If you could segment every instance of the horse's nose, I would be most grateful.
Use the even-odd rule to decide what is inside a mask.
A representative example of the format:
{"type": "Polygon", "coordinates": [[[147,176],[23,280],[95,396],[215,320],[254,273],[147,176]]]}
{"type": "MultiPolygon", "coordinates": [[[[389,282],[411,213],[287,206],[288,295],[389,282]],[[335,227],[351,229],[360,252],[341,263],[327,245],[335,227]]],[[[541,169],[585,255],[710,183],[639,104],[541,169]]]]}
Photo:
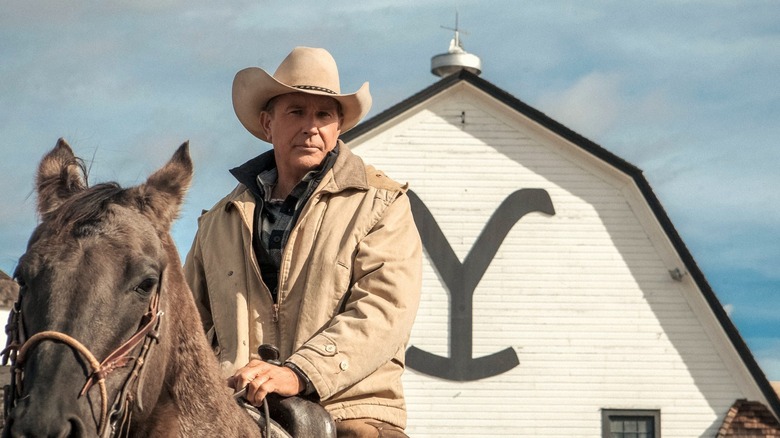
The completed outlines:
{"type": "Polygon", "coordinates": [[[3,433],[3,438],[81,438],[87,437],[87,433],[83,423],[80,418],[74,415],[37,415],[30,413],[19,415],[14,412],[8,417],[3,433]]]}

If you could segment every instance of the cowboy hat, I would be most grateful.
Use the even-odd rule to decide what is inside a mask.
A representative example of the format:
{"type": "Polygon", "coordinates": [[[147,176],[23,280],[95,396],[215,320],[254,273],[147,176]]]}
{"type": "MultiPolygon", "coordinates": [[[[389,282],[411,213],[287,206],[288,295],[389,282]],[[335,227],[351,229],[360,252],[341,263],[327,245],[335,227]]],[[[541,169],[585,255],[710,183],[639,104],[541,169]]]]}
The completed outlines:
{"type": "Polygon", "coordinates": [[[357,92],[350,94],[340,94],[340,84],[336,62],[327,50],[319,48],[296,47],[282,62],[272,77],[261,68],[252,67],[241,70],[236,75],[233,82],[232,93],[233,106],[238,119],[249,132],[264,141],[269,141],[260,121],[260,114],[270,99],[283,94],[300,92],[331,97],[340,103],[343,116],[341,127],[342,133],[354,127],[370,110],[372,100],[369,90],[368,82],[364,83],[357,92]]]}

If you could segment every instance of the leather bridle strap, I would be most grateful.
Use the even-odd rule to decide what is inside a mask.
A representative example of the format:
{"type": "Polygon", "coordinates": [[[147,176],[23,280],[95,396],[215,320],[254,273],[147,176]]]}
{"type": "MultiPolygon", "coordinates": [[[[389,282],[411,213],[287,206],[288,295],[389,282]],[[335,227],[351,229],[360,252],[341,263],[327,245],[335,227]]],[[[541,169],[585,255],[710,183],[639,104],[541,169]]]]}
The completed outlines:
{"type": "Polygon", "coordinates": [[[110,373],[117,369],[125,366],[134,358],[128,355],[133,350],[149,336],[157,338],[158,334],[155,331],[162,314],[159,310],[160,288],[152,297],[149,309],[143,318],[149,320],[134,335],[114,351],[100,364],[95,357],[81,342],[66,334],[55,331],[45,331],[37,333],[25,341],[18,349],[14,366],[16,377],[17,392],[22,390],[22,374],[26,357],[37,344],[44,340],[50,340],[64,343],[78,352],[87,360],[91,369],[86,382],[79,394],[79,397],[84,396],[96,382],[100,388],[101,400],[101,417],[98,436],[103,436],[108,423],[108,398],[105,380],[110,373]]]}
{"type": "MultiPolygon", "coordinates": [[[[62,342],[80,353],[83,357],[87,359],[93,375],[101,370],[101,365],[87,347],[75,339],[63,333],[52,331],[44,331],[35,334],[31,337],[18,349],[15,366],[17,387],[20,391],[22,387],[22,372],[27,353],[36,345],[43,340],[52,340],[62,342]]],[[[107,423],[108,409],[108,397],[104,378],[97,381],[100,388],[101,402],[101,411],[100,430],[98,436],[103,436],[104,429],[107,423]]]]}
{"type": "Polygon", "coordinates": [[[126,366],[129,361],[135,359],[127,355],[137,346],[156,328],[157,322],[161,314],[159,311],[159,294],[155,294],[152,298],[149,311],[143,318],[149,318],[148,322],[128,340],[115,350],[100,364],[98,369],[94,369],[78,396],[84,396],[94,383],[103,380],[112,372],[116,369],[126,366]]]}

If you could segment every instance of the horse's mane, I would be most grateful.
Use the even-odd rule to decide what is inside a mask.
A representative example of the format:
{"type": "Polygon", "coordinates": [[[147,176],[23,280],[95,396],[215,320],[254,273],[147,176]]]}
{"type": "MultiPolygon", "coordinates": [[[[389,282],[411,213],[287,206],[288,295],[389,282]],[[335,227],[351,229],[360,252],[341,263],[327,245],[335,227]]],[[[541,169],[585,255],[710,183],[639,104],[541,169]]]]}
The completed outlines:
{"type": "Polygon", "coordinates": [[[92,234],[99,230],[107,215],[111,204],[122,204],[127,202],[127,190],[123,188],[116,182],[108,182],[95,185],[69,199],[49,216],[48,223],[56,229],[66,230],[70,229],[73,237],[84,237],[92,234]]]}

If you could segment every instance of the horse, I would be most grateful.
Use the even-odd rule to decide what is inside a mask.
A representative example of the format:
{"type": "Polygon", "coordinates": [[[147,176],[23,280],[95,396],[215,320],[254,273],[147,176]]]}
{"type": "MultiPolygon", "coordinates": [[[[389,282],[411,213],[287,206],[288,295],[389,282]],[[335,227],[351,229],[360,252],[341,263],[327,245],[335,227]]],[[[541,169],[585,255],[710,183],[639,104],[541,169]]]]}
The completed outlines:
{"type": "MultiPolygon", "coordinates": [[[[193,166],[186,143],[182,144],[168,162],[139,186],[124,188],[113,182],[87,186],[85,166],[62,138],[39,164],[36,180],[37,210],[40,220],[13,275],[20,286],[19,298],[12,313],[12,342],[3,354],[10,357],[14,371],[6,402],[7,417],[2,437],[216,437],[291,437],[277,423],[268,423],[264,432],[237,402],[221,377],[217,360],[205,337],[192,295],[185,281],[181,262],[170,232],[192,178],[193,166]]],[[[330,417],[320,405],[309,401],[304,410],[315,406],[315,415],[330,417]]]]}

